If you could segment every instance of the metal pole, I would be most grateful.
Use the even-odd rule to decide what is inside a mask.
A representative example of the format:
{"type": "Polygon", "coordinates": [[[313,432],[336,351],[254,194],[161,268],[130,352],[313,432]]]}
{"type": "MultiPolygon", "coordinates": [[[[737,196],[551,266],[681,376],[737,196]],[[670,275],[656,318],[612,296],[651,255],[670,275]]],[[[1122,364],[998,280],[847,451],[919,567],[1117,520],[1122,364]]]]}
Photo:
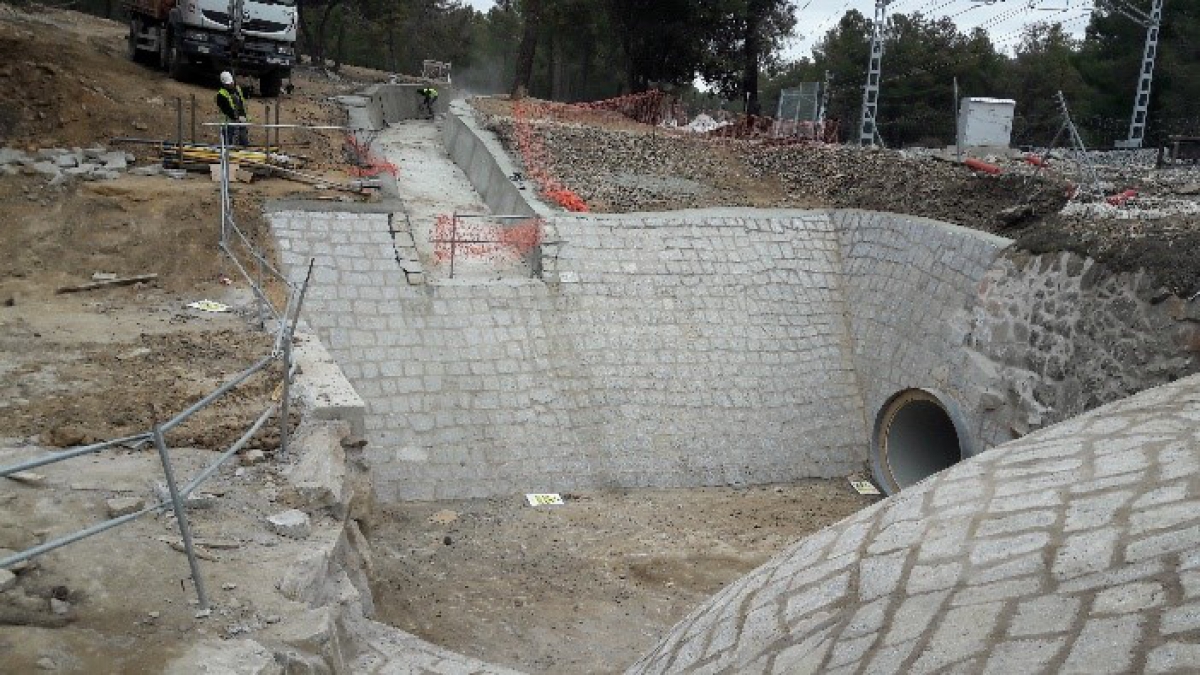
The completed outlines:
{"type": "Polygon", "coordinates": [[[452,216],[451,248],[450,279],[454,278],[457,235],[458,216],[455,212],[452,216]]]}
{"type": "Polygon", "coordinates": [[[159,453],[171,498],[172,504],[183,541],[199,603],[201,610],[209,610],[209,605],[193,547],[190,529],[182,500],[176,484],[168,452],[161,428],[156,425],[153,431],[154,441],[159,453]]]}
{"type": "MultiPolygon", "coordinates": [[[[264,102],[264,121],[269,124],[271,119],[271,104],[264,102]]],[[[264,148],[269,149],[270,139],[271,137],[270,128],[264,129],[265,137],[264,148]]]]}
{"type": "Polygon", "coordinates": [[[957,77],[954,77],[953,87],[954,93],[954,115],[953,117],[956,129],[956,159],[961,162],[963,153],[962,146],[962,131],[958,108],[959,104],[959,90],[957,77]]]}
{"type": "Polygon", "coordinates": [[[263,306],[265,294],[265,288],[263,282],[263,263],[261,257],[255,255],[257,272],[257,284],[256,301],[259,326],[260,330],[265,330],[265,311],[263,306]]]}
{"type": "Polygon", "coordinates": [[[1137,149],[1142,147],[1145,134],[1152,83],[1158,47],[1164,0],[1154,0],[1149,15],[1128,5],[1134,12],[1123,12],[1147,29],[1145,44],[1128,137],[1125,141],[1115,144],[1119,148],[1137,149]]]}
{"type": "Polygon", "coordinates": [[[182,97],[176,97],[177,127],[177,143],[176,147],[177,153],[177,164],[176,168],[183,168],[183,116],[182,97]]]}
{"type": "Polygon", "coordinates": [[[881,66],[884,47],[884,31],[887,7],[891,0],[876,0],[875,13],[870,50],[867,81],[864,88],[862,114],[860,124],[859,141],[861,145],[874,145],[878,136],[877,117],[881,79],[881,66]]]}
{"type": "Polygon", "coordinates": [[[287,327],[284,332],[283,347],[284,362],[283,399],[281,403],[281,424],[280,447],[281,459],[287,460],[289,452],[289,425],[291,385],[293,359],[292,344],[296,326],[300,316],[315,262],[315,258],[310,258],[309,264],[304,283],[301,287],[297,301],[294,315],[289,317],[285,314],[283,320],[287,327]]]}
{"type": "Polygon", "coordinates": [[[292,353],[293,349],[292,340],[293,335],[292,331],[288,331],[283,341],[283,373],[281,410],[280,421],[280,459],[286,462],[289,457],[289,426],[292,367],[292,353]]]}
{"type": "Polygon", "coordinates": [[[282,106],[281,101],[276,101],[274,124],[276,125],[275,132],[275,146],[278,152],[282,152],[281,147],[281,131],[278,126],[280,123],[280,110],[282,106]]]}
{"type": "Polygon", "coordinates": [[[228,207],[228,187],[227,183],[228,169],[228,150],[226,144],[227,126],[222,126],[219,130],[220,143],[221,203],[220,248],[225,248],[227,244],[226,222],[228,207]]]}
{"type": "Polygon", "coordinates": [[[169,430],[182,423],[185,419],[204,407],[268,365],[275,357],[267,356],[229,381],[162,425],[164,431],[169,430]]]}
{"type": "Polygon", "coordinates": [[[100,451],[113,446],[150,439],[152,434],[146,433],[121,438],[90,445],[78,447],[50,455],[44,456],[9,466],[0,467],[0,477],[8,476],[12,474],[83,455],[100,451]]]}
{"type": "Polygon", "coordinates": [[[44,543],[35,547],[11,555],[0,560],[0,568],[6,568],[26,560],[29,560],[45,553],[95,535],[129,522],[149,513],[164,510],[171,505],[166,502],[162,502],[144,508],[136,512],[105,521],[85,529],[44,543]]]}
{"type": "Polygon", "coordinates": [[[197,103],[196,96],[193,92],[190,99],[191,105],[191,141],[194,145],[197,141],[196,133],[197,117],[197,103]]]}
{"type": "Polygon", "coordinates": [[[246,432],[220,457],[181,490],[181,494],[185,499],[227,461],[247,444],[265,423],[276,409],[274,405],[269,405],[246,432]]]}

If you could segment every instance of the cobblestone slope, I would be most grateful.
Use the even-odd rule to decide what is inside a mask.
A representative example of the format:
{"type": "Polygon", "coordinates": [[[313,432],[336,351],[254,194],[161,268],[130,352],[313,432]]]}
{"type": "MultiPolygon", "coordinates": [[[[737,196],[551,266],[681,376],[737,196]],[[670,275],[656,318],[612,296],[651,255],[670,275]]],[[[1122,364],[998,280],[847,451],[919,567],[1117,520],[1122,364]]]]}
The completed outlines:
{"type": "Polygon", "coordinates": [[[799,543],[721,593],[682,622],[660,646],[631,669],[633,673],[689,672],[790,673],[922,673],[937,672],[1034,673],[1196,672],[1200,665],[1200,530],[1200,379],[1191,378],[1127,399],[987,452],[799,543]]]}

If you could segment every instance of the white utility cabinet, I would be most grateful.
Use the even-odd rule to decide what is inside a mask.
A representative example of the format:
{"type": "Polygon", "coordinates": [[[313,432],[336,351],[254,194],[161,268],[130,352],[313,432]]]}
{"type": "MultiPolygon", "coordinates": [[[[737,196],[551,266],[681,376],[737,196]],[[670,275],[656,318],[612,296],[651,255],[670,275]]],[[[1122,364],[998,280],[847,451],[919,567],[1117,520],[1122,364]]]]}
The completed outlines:
{"type": "Polygon", "coordinates": [[[1013,121],[1016,102],[1010,99],[1001,99],[977,97],[970,97],[961,99],[958,122],[958,130],[961,145],[965,147],[1008,147],[1011,141],[1013,121]]]}

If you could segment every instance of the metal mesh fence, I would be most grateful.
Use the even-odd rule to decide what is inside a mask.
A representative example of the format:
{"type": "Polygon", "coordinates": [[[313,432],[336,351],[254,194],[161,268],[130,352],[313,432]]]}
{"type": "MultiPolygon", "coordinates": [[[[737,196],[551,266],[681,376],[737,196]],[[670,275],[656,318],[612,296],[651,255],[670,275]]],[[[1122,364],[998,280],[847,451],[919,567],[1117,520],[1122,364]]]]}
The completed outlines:
{"type": "Polygon", "coordinates": [[[802,122],[816,122],[819,111],[821,82],[805,82],[794,88],[781,90],[777,114],[777,119],[781,121],[802,122]]]}

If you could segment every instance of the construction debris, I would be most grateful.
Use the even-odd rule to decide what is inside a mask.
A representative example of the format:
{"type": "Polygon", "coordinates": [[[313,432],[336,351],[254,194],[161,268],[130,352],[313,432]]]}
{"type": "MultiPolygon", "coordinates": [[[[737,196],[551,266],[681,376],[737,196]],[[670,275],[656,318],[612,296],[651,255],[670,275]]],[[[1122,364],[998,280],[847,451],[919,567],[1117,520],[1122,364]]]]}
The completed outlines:
{"type": "Polygon", "coordinates": [[[81,292],[112,287],[125,286],[152,281],[158,278],[158,273],[152,273],[130,277],[101,280],[75,286],[60,287],[55,291],[58,294],[81,292]]]}

